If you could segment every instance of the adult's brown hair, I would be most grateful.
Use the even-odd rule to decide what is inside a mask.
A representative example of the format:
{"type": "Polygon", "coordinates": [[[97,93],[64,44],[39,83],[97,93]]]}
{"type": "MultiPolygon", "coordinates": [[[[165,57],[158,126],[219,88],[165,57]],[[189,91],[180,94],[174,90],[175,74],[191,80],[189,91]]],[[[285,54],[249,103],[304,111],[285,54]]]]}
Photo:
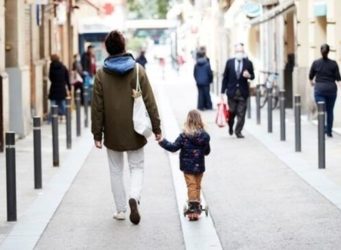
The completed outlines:
{"type": "Polygon", "coordinates": [[[53,61],[60,61],[60,59],[59,55],[55,54],[52,54],[50,58],[52,62],[53,61]]]}
{"type": "Polygon", "coordinates": [[[119,31],[118,30],[114,30],[108,34],[105,40],[105,46],[108,53],[113,56],[116,55],[118,55],[124,53],[126,49],[126,43],[124,35],[119,31]]]}

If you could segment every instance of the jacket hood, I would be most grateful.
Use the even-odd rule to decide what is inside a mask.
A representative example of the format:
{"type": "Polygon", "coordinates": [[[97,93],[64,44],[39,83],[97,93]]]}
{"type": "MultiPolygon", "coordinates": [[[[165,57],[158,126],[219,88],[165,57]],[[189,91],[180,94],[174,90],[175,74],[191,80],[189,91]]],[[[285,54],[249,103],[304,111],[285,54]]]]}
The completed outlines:
{"type": "Polygon", "coordinates": [[[206,57],[201,58],[197,59],[197,64],[200,65],[204,65],[208,63],[208,61],[206,57]]]}
{"type": "Polygon", "coordinates": [[[125,55],[115,56],[111,56],[105,59],[103,68],[106,72],[120,74],[118,75],[123,75],[127,73],[132,70],[135,66],[135,61],[132,55],[130,54],[123,54],[125,55]]]}
{"type": "Polygon", "coordinates": [[[202,146],[208,143],[210,139],[210,138],[208,134],[203,130],[193,135],[184,134],[184,136],[188,138],[191,142],[193,145],[202,146]]]}

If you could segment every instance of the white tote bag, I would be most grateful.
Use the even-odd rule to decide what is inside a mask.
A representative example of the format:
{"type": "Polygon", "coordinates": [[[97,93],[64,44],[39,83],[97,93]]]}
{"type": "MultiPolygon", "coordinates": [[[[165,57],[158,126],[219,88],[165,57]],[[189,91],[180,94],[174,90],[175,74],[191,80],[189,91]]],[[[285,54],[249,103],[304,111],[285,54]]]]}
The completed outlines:
{"type": "Polygon", "coordinates": [[[137,74],[136,81],[136,86],[135,91],[133,95],[134,99],[133,114],[133,119],[134,129],[137,133],[146,137],[147,138],[152,135],[152,127],[150,118],[144,102],[143,100],[142,91],[140,86],[139,77],[139,67],[137,63],[136,64],[136,70],[137,74]]]}

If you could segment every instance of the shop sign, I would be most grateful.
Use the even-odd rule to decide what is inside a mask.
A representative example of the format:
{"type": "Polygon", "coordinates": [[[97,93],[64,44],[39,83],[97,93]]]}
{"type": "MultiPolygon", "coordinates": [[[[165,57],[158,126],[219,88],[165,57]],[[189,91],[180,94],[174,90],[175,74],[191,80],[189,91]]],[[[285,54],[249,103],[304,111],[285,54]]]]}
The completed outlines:
{"type": "Polygon", "coordinates": [[[322,1],[320,2],[316,2],[314,3],[314,7],[313,12],[314,10],[314,16],[317,17],[322,17],[327,15],[327,7],[326,2],[322,1]]]}
{"type": "Polygon", "coordinates": [[[58,4],[56,8],[56,20],[58,25],[64,25],[66,23],[67,19],[67,7],[65,2],[62,2],[58,4]]]}
{"type": "Polygon", "coordinates": [[[35,0],[35,4],[40,5],[47,5],[48,4],[48,0],[35,0]]]}
{"type": "Polygon", "coordinates": [[[250,1],[249,1],[245,3],[242,8],[247,17],[254,18],[260,16],[262,13],[262,6],[260,4],[250,1]]]}
{"type": "Polygon", "coordinates": [[[279,3],[279,0],[261,0],[259,1],[261,5],[265,6],[270,5],[274,5],[279,3]]]}
{"type": "Polygon", "coordinates": [[[25,0],[25,4],[31,4],[42,5],[46,5],[48,4],[48,0],[25,0]]]}

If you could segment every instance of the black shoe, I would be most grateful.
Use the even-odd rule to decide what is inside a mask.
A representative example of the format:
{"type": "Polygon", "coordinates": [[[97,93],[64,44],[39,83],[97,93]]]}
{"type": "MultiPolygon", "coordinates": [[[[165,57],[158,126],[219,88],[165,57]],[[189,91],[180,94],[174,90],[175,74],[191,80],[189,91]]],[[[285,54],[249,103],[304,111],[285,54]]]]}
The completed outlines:
{"type": "Polygon", "coordinates": [[[130,215],[130,220],[132,223],[136,225],[139,224],[140,220],[140,217],[138,209],[138,204],[136,200],[132,198],[130,199],[129,200],[129,204],[131,212],[130,215]]]}
{"type": "Polygon", "coordinates": [[[233,129],[233,125],[230,125],[229,123],[229,134],[232,136],[234,132],[233,129]]]}
{"type": "Polygon", "coordinates": [[[189,202],[188,206],[189,204],[188,212],[191,213],[201,213],[200,204],[200,202],[189,202]]]}
{"type": "Polygon", "coordinates": [[[236,134],[236,137],[240,139],[245,138],[244,135],[241,134],[241,133],[237,133],[239,134],[236,134]]]}
{"type": "Polygon", "coordinates": [[[332,133],[326,133],[328,137],[332,138],[333,137],[332,133]]]}

